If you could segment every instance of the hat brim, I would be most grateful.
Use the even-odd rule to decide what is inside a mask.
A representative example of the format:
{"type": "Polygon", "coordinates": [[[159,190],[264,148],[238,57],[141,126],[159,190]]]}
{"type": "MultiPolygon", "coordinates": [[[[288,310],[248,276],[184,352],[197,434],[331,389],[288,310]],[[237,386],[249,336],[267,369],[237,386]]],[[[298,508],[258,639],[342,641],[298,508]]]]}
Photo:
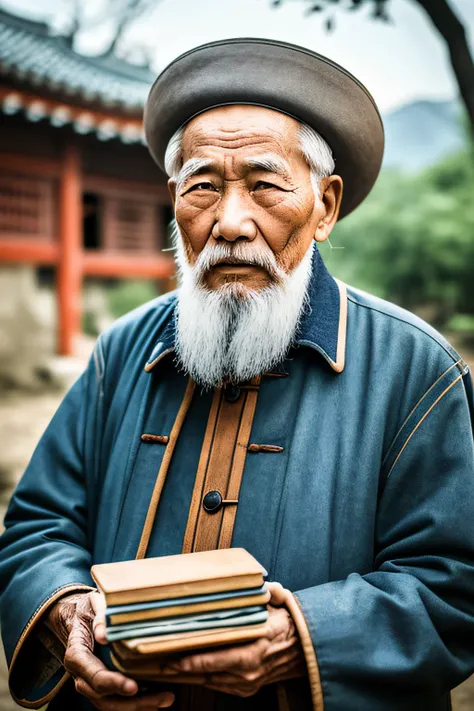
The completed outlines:
{"type": "Polygon", "coordinates": [[[323,56],[302,47],[272,40],[248,38],[239,38],[214,42],[194,48],[177,58],[164,69],[153,84],[146,104],[144,118],[145,135],[151,155],[163,171],[166,147],[174,133],[196,116],[210,109],[228,105],[243,104],[256,105],[280,111],[308,124],[324,138],[332,149],[336,164],[335,171],[343,179],[344,189],[339,219],[349,214],[363,201],[373,187],[381,168],[384,146],[384,133],[382,121],[374,100],[366,88],[345,69],[323,56]]]}

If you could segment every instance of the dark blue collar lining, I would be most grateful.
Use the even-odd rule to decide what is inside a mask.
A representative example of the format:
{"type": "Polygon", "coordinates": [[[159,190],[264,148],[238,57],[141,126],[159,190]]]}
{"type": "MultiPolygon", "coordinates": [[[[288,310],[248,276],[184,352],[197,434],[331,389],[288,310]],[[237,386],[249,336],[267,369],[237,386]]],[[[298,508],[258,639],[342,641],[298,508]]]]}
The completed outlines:
{"type": "MultiPolygon", "coordinates": [[[[296,341],[296,345],[305,346],[312,348],[322,355],[337,372],[341,370],[341,353],[338,353],[339,341],[339,330],[342,308],[341,299],[342,295],[338,284],[328,271],[317,248],[315,248],[313,256],[312,274],[309,286],[309,304],[303,316],[296,341]]],[[[345,337],[345,327],[340,337],[345,337]]]]}

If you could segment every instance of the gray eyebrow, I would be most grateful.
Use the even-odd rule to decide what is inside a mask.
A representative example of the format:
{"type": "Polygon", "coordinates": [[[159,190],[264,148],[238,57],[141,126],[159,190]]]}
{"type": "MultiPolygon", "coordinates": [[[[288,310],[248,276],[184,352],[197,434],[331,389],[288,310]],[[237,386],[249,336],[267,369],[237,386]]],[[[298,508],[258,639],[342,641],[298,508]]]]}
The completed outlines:
{"type": "Polygon", "coordinates": [[[194,175],[198,174],[203,171],[204,168],[208,168],[212,162],[210,159],[198,158],[192,158],[183,165],[176,178],[176,190],[179,191],[187,180],[194,175]]]}
{"type": "MultiPolygon", "coordinates": [[[[291,180],[291,169],[289,164],[285,160],[274,154],[265,154],[263,155],[247,159],[245,163],[249,168],[254,169],[261,170],[279,175],[288,181],[291,180]]],[[[192,158],[185,163],[179,172],[176,178],[176,190],[180,191],[189,178],[200,173],[205,169],[212,167],[213,163],[212,159],[198,158],[192,158]]]]}
{"type": "Polygon", "coordinates": [[[253,158],[249,158],[246,162],[248,166],[254,169],[262,170],[276,174],[288,180],[291,179],[291,169],[289,164],[285,160],[274,154],[267,154],[269,155],[264,155],[253,158]]]}

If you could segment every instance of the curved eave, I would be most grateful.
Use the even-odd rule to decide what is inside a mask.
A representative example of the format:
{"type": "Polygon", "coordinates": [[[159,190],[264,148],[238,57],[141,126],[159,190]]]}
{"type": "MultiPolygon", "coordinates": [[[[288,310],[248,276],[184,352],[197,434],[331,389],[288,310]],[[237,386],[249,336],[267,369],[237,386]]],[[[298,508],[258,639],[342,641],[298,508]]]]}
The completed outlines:
{"type": "Polygon", "coordinates": [[[86,56],[75,52],[65,37],[51,35],[45,24],[30,21],[0,9],[0,72],[17,81],[25,82],[34,87],[44,87],[60,93],[62,97],[75,97],[86,103],[97,103],[107,109],[120,109],[127,112],[142,111],[155,75],[147,68],[133,65],[112,55],[96,56],[86,56]]]}
{"type": "Polygon", "coordinates": [[[113,113],[101,112],[47,98],[27,92],[0,86],[0,110],[3,114],[12,116],[21,113],[29,122],[36,123],[43,121],[47,121],[54,127],[70,126],[75,132],[82,135],[93,134],[101,141],[117,139],[127,144],[145,144],[142,121],[138,119],[126,118],[113,113]]]}
{"type": "Polygon", "coordinates": [[[99,90],[87,89],[81,86],[75,86],[71,83],[62,82],[54,79],[45,77],[32,70],[26,70],[9,65],[6,61],[0,61],[0,74],[16,82],[28,85],[35,89],[43,89],[50,93],[69,99],[74,99],[82,105],[90,107],[101,107],[107,110],[112,110],[131,115],[142,114],[146,98],[140,101],[122,100],[107,95],[99,90]]]}

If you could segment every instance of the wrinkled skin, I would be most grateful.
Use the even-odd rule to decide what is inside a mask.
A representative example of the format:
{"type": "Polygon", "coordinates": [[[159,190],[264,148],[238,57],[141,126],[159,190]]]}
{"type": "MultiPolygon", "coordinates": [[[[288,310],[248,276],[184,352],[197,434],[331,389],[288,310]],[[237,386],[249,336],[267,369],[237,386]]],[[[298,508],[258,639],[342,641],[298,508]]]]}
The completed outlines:
{"type": "MultiPolygon", "coordinates": [[[[208,111],[191,120],[183,133],[182,152],[184,173],[191,160],[208,160],[210,165],[200,168],[198,173],[182,181],[179,177],[170,179],[168,184],[189,265],[193,266],[202,250],[212,242],[232,244],[245,242],[257,251],[272,251],[280,267],[288,274],[299,264],[314,239],[321,242],[327,239],[338,217],[342,195],[342,179],[336,175],[323,179],[316,194],[311,180],[309,167],[299,148],[299,124],[295,119],[273,110],[254,106],[227,106],[208,111]],[[271,164],[265,168],[252,166],[252,160],[270,159],[282,169],[277,173],[271,164]]],[[[259,266],[225,264],[211,268],[205,282],[208,289],[216,289],[230,280],[237,281],[251,289],[261,289],[269,284],[270,276],[259,266]]]]}
{"type": "Polygon", "coordinates": [[[168,692],[134,698],[138,691],[137,683],[118,672],[110,672],[94,654],[94,629],[101,628],[103,637],[105,627],[103,622],[104,608],[101,596],[96,592],[69,595],[60,599],[50,610],[46,619],[46,624],[64,645],[65,649],[64,666],[74,679],[77,692],[86,696],[95,707],[101,711],[148,711],[171,706],[174,700],[173,695],[168,692]]]}
{"type": "MultiPolygon", "coordinates": [[[[244,697],[254,695],[262,686],[305,675],[306,667],[300,642],[292,618],[284,607],[285,592],[279,583],[269,583],[271,598],[268,606],[269,614],[265,636],[253,642],[218,650],[183,656],[181,660],[159,669],[160,676],[169,675],[171,681],[178,672],[181,677],[189,673],[195,684],[198,677],[203,686],[226,693],[244,697]]],[[[64,666],[74,679],[77,692],[87,697],[96,708],[102,711],[144,711],[171,706],[174,699],[172,694],[168,692],[134,698],[139,690],[136,682],[120,673],[109,671],[93,653],[94,641],[105,645],[104,603],[101,595],[96,592],[69,595],[59,600],[50,610],[45,622],[65,646],[64,666]]]]}
{"type": "Polygon", "coordinates": [[[203,685],[217,691],[242,697],[254,695],[264,685],[304,676],[306,672],[306,665],[302,648],[292,618],[284,607],[285,591],[279,583],[269,583],[271,598],[268,606],[269,616],[265,636],[253,642],[215,651],[208,651],[186,656],[168,667],[170,672],[188,673],[192,675],[200,674],[204,676],[203,685]]]}

